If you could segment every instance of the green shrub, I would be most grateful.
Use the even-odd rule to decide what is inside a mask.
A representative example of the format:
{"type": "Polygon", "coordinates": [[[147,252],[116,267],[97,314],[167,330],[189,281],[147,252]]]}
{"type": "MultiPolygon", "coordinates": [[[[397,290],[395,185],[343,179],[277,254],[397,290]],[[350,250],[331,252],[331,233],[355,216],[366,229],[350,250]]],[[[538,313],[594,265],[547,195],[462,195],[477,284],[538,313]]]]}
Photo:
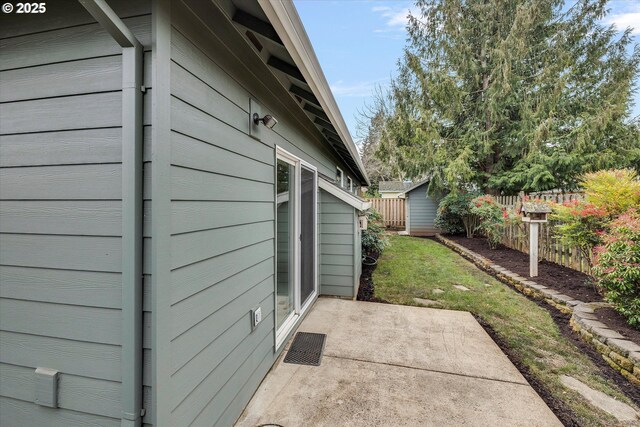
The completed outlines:
{"type": "Polygon", "coordinates": [[[361,241],[362,243],[362,254],[365,255],[381,253],[388,243],[386,238],[384,236],[384,228],[381,224],[383,219],[380,213],[378,213],[375,209],[371,208],[366,213],[368,225],[367,224],[367,229],[362,231],[361,241]]]}
{"type": "Polygon", "coordinates": [[[471,201],[479,195],[477,193],[455,192],[451,192],[440,201],[435,221],[435,225],[442,230],[451,234],[459,234],[466,233],[468,238],[472,238],[477,227],[477,217],[471,213],[471,201]]]}
{"type": "Polygon", "coordinates": [[[595,248],[595,255],[593,272],[599,286],[605,290],[605,298],[613,304],[615,309],[627,318],[628,323],[636,327],[640,327],[640,214],[635,209],[631,209],[626,213],[621,215],[609,224],[609,232],[602,236],[603,244],[595,248]]]}
{"type": "Polygon", "coordinates": [[[628,209],[640,206],[640,182],[636,173],[631,169],[620,169],[618,170],[604,170],[584,175],[582,179],[582,185],[585,191],[587,201],[599,208],[604,210],[610,215],[615,216],[627,211],[628,209]]]}
{"type": "Polygon", "coordinates": [[[478,218],[479,222],[476,229],[486,237],[491,249],[495,249],[502,240],[504,231],[504,226],[505,220],[508,216],[507,212],[496,200],[492,195],[483,195],[473,199],[470,204],[470,212],[478,218]]]}
{"type": "Polygon", "coordinates": [[[609,216],[605,210],[597,207],[593,204],[586,201],[573,200],[567,201],[562,204],[552,204],[553,213],[549,217],[552,221],[554,225],[554,229],[564,244],[577,247],[590,266],[593,264],[593,248],[601,243],[601,237],[606,225],[609,220],[609,216]]]}

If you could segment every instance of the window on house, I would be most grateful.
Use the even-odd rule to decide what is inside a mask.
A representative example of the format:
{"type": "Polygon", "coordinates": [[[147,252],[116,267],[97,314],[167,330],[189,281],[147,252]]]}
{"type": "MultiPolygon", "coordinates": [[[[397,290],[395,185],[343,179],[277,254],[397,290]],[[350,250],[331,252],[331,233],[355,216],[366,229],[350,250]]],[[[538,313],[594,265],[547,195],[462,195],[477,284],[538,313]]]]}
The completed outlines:
{"type": "Polygon", "coordinates": [[[354,188],[353,185],[353,181],[351,177],[347,177],[347,187],[349,191],[353,193],[354,188]]]}
{"type": "Polygon", "coordinates": [[[336,182],[340,187],[344,187],[344,176],[343,171],[339,168],[337,168],[336,177],[336,182]]]}

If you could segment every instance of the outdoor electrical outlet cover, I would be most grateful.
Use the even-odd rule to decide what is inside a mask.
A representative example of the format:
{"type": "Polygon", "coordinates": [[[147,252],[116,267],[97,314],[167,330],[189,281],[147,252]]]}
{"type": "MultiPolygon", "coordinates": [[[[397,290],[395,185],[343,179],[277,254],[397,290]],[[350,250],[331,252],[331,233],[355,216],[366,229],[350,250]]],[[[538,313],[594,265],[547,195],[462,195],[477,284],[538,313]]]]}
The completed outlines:
{"type": "Polygon", "coordinates": [[[254,308],[256,309],[251,310],[252,324],[252,331],[262,320],[262,318],[261,307],[254,308]]]}
{"type": "Polygon", "coordinates": [[[58,408],[58,386],[59,372],[53,369],[38,367],[35,371],[36,380],[35,381],[35,403],[39,405],[54,408],[58,408]]]}

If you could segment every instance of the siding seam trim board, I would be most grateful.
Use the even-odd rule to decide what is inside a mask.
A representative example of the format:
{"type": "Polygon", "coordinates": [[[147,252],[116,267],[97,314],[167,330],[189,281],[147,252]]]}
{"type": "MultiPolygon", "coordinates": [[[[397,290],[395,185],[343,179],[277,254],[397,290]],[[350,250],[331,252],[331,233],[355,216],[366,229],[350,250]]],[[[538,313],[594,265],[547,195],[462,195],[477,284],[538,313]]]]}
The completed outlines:
{"type": "MultiPolygon", "coordinates": [[[[58,167],[68,167],[82,165],[80,166],[103,165],[120,165],[123,163],[121,162],[108,161],[110,162],[93,162],[71,163],[62,163],[48,164],[32,165],[28,165],[2,166],[1,169],[24,169],[35,168],[58,167]]],[[[17,134],[5,134],[8,135],[27,135],[23,133],[17,134]]],[[[35,133],[44,133],[42,132],[32,132],[35,133]]],[[[96,129],[95,127],[90,129],[96,129]]],[[[3,133],[2,136],[6,136],[3,133]]],[[[44,200],[42,199],[36,199],[39,200],[44,200]]],[[[72,199],[66,199],[69,200],[74,200],[72,199]]]]}
{"type": "MultiPolygon", "coordinates": [[[[175,64],[181,68],[208,87],[215,92],[237,107],[241,110],[243,110],[246,114],[250,114],[249,113],[248,109],[237,103],[218,90],[202,79],[195,74],[190,70],[177,61],[172,57],[171,61],[175,64]]],[[[182,100],[182,101],[191,105],[195,108],[197,108],[183,99],[179,97],[174,94],[171,94],[175,97],[182,100]]],[[[173,27],[175,30],[181,34],[179,30],[178,30],[173,27]]],[[[186,39],[190,41],[187,37],[183,35],[186,39]]],[[[215,63],[212,59],[211,61],[215,63]]]]}
{"type": "MultiPolygon", "coordinates": [[[[48,32],[52,32],[74,28],[80,28],[84,26],[89,26],[98,24],[97,20],[96,21],[89,22],[67,26],[62,27],[52,28],[42,31],[36,31],[29,33],[22,33],[17,35],[5,37],[0,38],[0,42],[1,41],[9,40],[15,38],[31,36],[36,35],[45,34],[48,32]]],[[[141,14],[125,15],[118,17],[121,19],[137,18],[138,17],[150,16],[150,13],[143,13],[141,14]]],[[[21,67],[24,68],[29,68],[27,67],[21,67]]]]}
{"type": "MultiPolygon", "coordinates": [[[[239,153],[219,145],[214,144],[197,137],[185,133],[178,130],[172,129],[172,132],[183,136],[200,142],[216,148],[245,158],[251,160],[264,164],[268,166],[273,166],[273,164],[263,161],[259,159],[250,157],[241,153],[239,153]]],[[[177,97],[174,98],[179,99],[186,104],[196,109],[198,108],[191,105],[177,97]]],[[[220,122],[226,125],[225,121],[217,120],[220,122]]],[[[172,165],[177,166],[181,166],[178,164],[172,163],[172,165]]],[[[227,125],[232,128],[237,130],[236,128],[230,125],[227,125]]],[[[203,113],[209,115],[205,112],[201,110],[203,113]]]]}
{"type": "MultiPolygon", "coordinates": [[[[114,125],[108,125],[106,126],[96,126],[81,128],[83,127],[74,128],[70,128],[47,130],[37,130],[33,131],[19,132],[3,133],[2,136],[22,135],[37,134],[42,134],[60,132],[83,131],[91,130],[95,130],[118,129],[122,126],[114,125]]],[[[44,165],[22,166],[25,167],[48,166],[59,166],[56,164],[51,165],[44,165]]],[[[71,165],[77,165],[76,163],[71,165]]]]}
{"type": "MultiPolygon", "coordinates": [[[[31,102],[45,100],[60,99],[78,97],[89,95],[96,95],[114,93],[121,93],[121,90],[97,90],[94,91],[78,93],[62,95],[58,95],[39,97],[19,99],[20,100],[2,102],[1,104],[6,105],[15,104],[25,102],[31,102]]],[[[36,131],[30,133],[41,133],[44,131],[36,131]]],[[[43,132],[48,132],[47,130],[43,132]]]]}
{"type": "MultiPolygon", "coordinates": [[[[11,68],[5,69],[0,70],[0,73],[25,69],[29,69],[38,67],[42,67],[52,65],[64,64],[73,62],[89,60],[118,56],[121,54],[105,54],[107,55],[85,56],[87,57],[75,58],[64,60],[54,61],[42,63],[11,68]]],[[[143,53],[149,53],[152,51],[149,49],[145,49],[143,53]]],[[[71,28],[75,28],[73,27],[65,27],[64,29],[71,28]]],[[[0,39],[0,42],[8,39],[0,39]]],[[[145,16],[149,15],[139,15],[139,17],[145,16]]],[[[23,37],[21,35],[14,37],[23,37]]],[[[19,101],[23,101],[27,99],[22,99],[19,101]]],[[[57,31],[61,29],[59,29],[51,31],[57,31]]]]}
{"type": "MultiPolygon", "coordinates": [[[[174,336],[170,339],[173,342],[186,333],[191,329],[199,325],[206,320],[222,309],[250,292],[255,290],[259,286],[261,285],[274,275],[270,273],[265,277],[257,279],[257,283],[253,284],[244,292],[236,296],[225,304],[219,307],[216,311],[205,316],[195,321],[188,326],[183,328],[180,332],[171,334],[174,336]]],[[[218,336],[223,334],[225,332],[236,323],[246,316],[244,312],[236,318],[236,319],[229,327],[221,332],[218,336]]],[[[217,336],[213,338],[212,343],[217,337],[217,336]]],[[[184,363],[187,364],[191,359],[184,363]]]]}
{"type": "MultiPolygon", "coordinates": [[[[254,242],[244,246],[225,252],[206,258],[178,266],[169,270],[172,272],[206,261],[220,257],[233,252],[263,243],[274,239],[274,237],[271,237],[260,241],[254,242]]],[[[265,222],[267,221],[262,221],[265,222]]]]}
{"type": "MultiPolygon", "coordinates": [[[[204,114],[222,124],[227,126],[245,135],[248,135],[244,130],[238,128],[232,124],[226,122],[219,117],[214,116],[207,111],[197,106],[175,94],[171,92],[171,97],[182,102],[192,108],[204,114]]],[[[226,149],[218,145],[213,144],[191,135],[174,129],[172,127],[171,131],[216,147],[222,149],[226,149]]],[[[270,149],[274,148],[261,140],[253,139],[253,141],[261,144],[270,149]]],[[[250,159],[261,162],[272,166],[272,165],[263,161],[253,158],[250,159]]],[[[290,141],[280,135],[283,139],[291,143],[290,141]]],[[[242,155],[238,153],[231,151],[232,153],[242,155]]]]}
{"type": "Polygon", "coordinates": [[[222,282],[234,277],[256,266],[265,262],[272,258],[276,258],[272,255],[270,255],[265,258],[229,276],[225,276],[214,283],[191,294],[182,298],[182,299],[172,302],[171,307],[175,306],[186,300],[191,298],[199,294],[208,290],[222,282]]]}
{"type": "MultiPolygon", "coordinates": [[[[171,166],[178,168],[186,169],[199,172],[207,173],[213,175],[220,176],[224,176],[234,178],[240,178],[246,181],[261,183],[272,185],[272,182],[264,181],[252,178],[243,177],[239,175],[233,175],[226,173],[211,172],[211,171],[204,169],[178,164],[171,162],[171,166]]],[[[251,199],[246,201],[252,201],[251,199]]],[[[271,166],[273,165],[268,165],[271,166]]],[[[262,201],[265,202],[267,201],[262,201]]]]}
{"type": "MultiPolygon", "coordinates": [[[[269,219],[269,220],[256,221],[250,222],[243,222],[235,224],[226,225],[218,227],[210,227],[194,230],[172,233],[171,236],[181,236],[191,234],[208,231],[217,230],[228,228],[237,227],[256,224],[264,223],[274,221],[269,219]]],[[[220,203],[217,201],[213,201],[213,203],[220,203]]],[[[250,200],[246,202],[251,202],[250,200]]],[[[268,203],[267,201],[263,203],[268,203]]],[[[252,246],[251,244],[247,246],[252,246]]],[[[179,200],[182,201],[184,200],[179,200]]],[[[270,239],[265,239],[268,240],[270,239]]]]}

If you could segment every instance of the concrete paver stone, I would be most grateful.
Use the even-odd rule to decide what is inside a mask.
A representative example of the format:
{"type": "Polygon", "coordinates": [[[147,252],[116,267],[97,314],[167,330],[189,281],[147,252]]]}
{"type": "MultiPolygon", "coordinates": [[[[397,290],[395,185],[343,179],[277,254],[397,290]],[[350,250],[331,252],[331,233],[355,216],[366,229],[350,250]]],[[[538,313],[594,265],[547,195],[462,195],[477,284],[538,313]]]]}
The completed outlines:
{"type": "Polygon", "coordinates": [[[598,408],[612,415],[621,422],[625,423],[636,422],[640,422],[639,415],[632,407],[609,396],[602,392],[593,389],[575,378],[564,375],[559,378],[565,386],[581,394],[585,399],[598,408]]]}

